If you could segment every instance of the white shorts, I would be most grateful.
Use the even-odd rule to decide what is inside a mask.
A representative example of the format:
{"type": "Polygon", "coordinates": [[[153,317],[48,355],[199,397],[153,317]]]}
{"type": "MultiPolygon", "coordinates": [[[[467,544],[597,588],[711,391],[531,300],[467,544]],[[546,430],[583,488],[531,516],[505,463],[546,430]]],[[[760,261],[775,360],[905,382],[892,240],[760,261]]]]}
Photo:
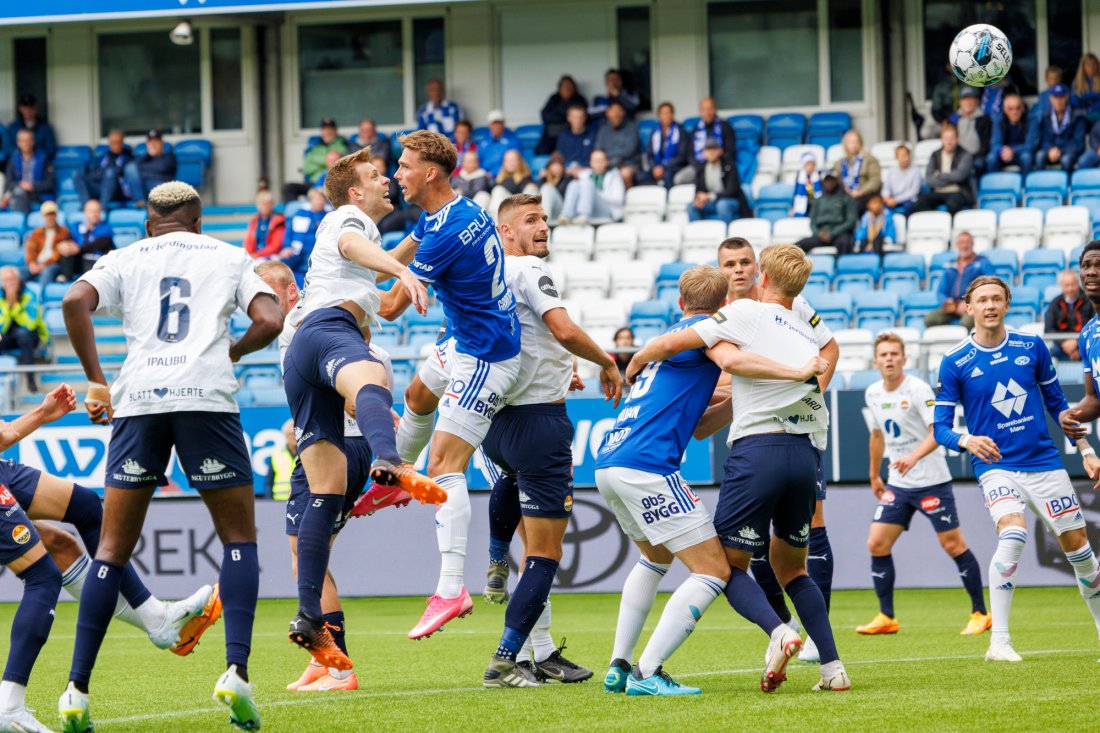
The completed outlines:
{"type": "Polygon", "coordinates": [[[1041,472],[1023,472],[994,469],[983,474],[980,479],[984,499],[994,523],[1010,513],[1023,513],[1028,506],[1041,520],[1051,532],[1057,535],[1086,526],[1080,507],[1078,497],[1065,470],[1056,470],[1041,472]]]}
{"type": "Polygon", "coordinates": [[[419,370],[418,375],[422,383],[426,386],[428,390],[438,398],[441,398],[450,380],[450,367],[449,358],[453,351],[454,339],[448,339],[436,345],[435,349],[419,370]]]}
{"type": "Polygon", "coordinates": [[[661,545],[675,553],[717,536],[708,511],[699,498],[677,473],[668,476],[622,467],[612,467],[597,470],[595,474],[598,490],[612,511],[625,534],[635,541],[644,540],[654,545],[661,545]]]}
{"type": "Polygon", "coordinates": [[[446,362],[450,369],[450,378],[439,402],[436,429],[458,436],[473,446],[479,446],[488,432],[493,415],[504,406],[504,396],[511,390],[519,375],[520,355],[498,362],[487,362],[457,351],[451,351],[446,362]]]}

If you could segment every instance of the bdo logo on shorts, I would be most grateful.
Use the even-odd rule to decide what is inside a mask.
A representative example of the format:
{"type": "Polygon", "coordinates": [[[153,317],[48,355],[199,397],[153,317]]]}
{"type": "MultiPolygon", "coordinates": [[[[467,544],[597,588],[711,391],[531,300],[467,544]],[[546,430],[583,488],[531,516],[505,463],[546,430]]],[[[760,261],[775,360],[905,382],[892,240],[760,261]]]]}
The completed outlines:
{"type": "Polygon", "coordinates": [[[31,533],[29,528],[25,525],[19,524],[12,531],[12,539],[18,544],[22,545],[27,543],[31,538],[31,533]]]}
{"type": "Polygon", "coordinates": [[[940,507],[941,501],[938,497],[932,496],[928,496],[921,499],[920,504],[921,509],[926,512],[934,511],[940,507]]]}

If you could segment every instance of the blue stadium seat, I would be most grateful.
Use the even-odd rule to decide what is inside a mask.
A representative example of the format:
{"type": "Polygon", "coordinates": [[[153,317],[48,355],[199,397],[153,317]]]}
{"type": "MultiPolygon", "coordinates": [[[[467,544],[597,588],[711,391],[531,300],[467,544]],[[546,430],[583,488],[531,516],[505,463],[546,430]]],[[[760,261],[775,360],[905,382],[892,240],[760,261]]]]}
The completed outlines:
{"type": "Polygon", "coordinates": [[[543,131],[543,124],[528,124],[517,127],[514,131],[520,141],[523,151],[533,154],[536,146],[541,138],[543,131]]]}
{"type": "Polygon", "coordinates": [[[387,232],[382,234],[381,242],[384,249],[390,250],[398,246],[403,241],[405,234],[399,231],[395,231],[391,232],[387,232]]]}
{"type": "Polygon", "coordinates": [[[9,212],[0,212],[0,248],[7,250],[21,250],[26,218],[22,212],[9,212]]]}
{"type": "Polygon", "coordinates": [[[179,141],[175,147],[175,153],[177,160],[177,178],[188,183],[197,188],[201,188],[205,180],[206,171],[212,165],[212,145],[209,140],[199,139],[179,141]]]}
{"type": "Polygon", "coordinates": [[[444,321],[443,307],[437,304],[429,307],[426,315],[424,317],[417,314],[410,316],[411,320],[408,320],[406,330],[411,341],[413,336],[425,334],[431,337],[431,340],[434,341],[444,321]]]}
{"type": "Polygon", "coordinates": [[[773,183],[762,187],[757,195],[755,217],[768,219],[773,222],[778,219],[788,217],[794,194],[794,183],[773,183]]]}
{"type": "Polygon", "coordinates": [[[851,294],[843,292],[823,293],[816,296],[812,302],[813,307],[821,318],[831,329],[838,330],[847,328],[853,315],[853,300],[851,294]]]}
{"type": "Polygon", "coordinates": [[[1058,273],[1065,269],[1064,252],[1060,250],[1036,249],[1024,252],[1022,267],[1021,285],[1041,290],[1048,286],[1056,284],[1058,273]]]}
{"type": "Polygon", "coordinates": [[[229,324],[229,331],[232,337],[236,338],[245,333],[251,324],[251,320],[244,312],[237,310],[232,313],[229,324]]]}
{"type": "Polygon", "coordinates": [[[874,369],[853,372],[848,376],[847,385],[847,390],[854,390],[865,391],[869,386],[882,379],[880,372],[874,369]]]}
{"type": "Polygon", "coordinates": [[[807,287],[818,286],[827,291],[831,288],[836,272],[836,259],[833,255],[823,254],[812,254],[808,256],[813,264],[813,269],[807,282],[807,287]]]}
{"type": "Polygon", "coordinates": [[[551,157],[550,155],[532,155],[528,161],[533,177],[537,178],[539,173],[544,170],[551,157]]]}
{"type": "Polygon", "coordinates": [[[248,389],[251,395],[251,405],[259,407],[262,406],[281,406],[287,404],[286,394],[282,386],[248,389]]]}
{"type": "Polygon", "coordinates": [[[1047,170],[1029,172],[1025,180],[1023,206],[1028,207],[1033,207],[1045,210],[1063,204],[1068,194],[1068,174],[1063,171],[1047,170]]]}
{"type": "Polygon", "coordinates": [[[64,333],[66,330],[62,309],[55,304],[51,307],[45,307],[43,314],[44,321],[48,329],[51,334],[64,333]]]}
{"type": "Polygon", "coordinates": [[[1061,296],[1061,287],[1057,284],[1056,284],[1046,286],[1042,291],[1041,308],[1042,313],[1046,313],[1049,304],[1061,296]]]}
{"type": "Polygon", "coordinates": [[[649,142],[650,137],[653,131],[658,128],[659,122],[655,119],[651,118],[637,121],[638,130],[640,143],[643,151],[649,142]]]}
{"type": "Polygon", "coordinates": [[[986,250],[982,254],[992,263],[996,275],[1011,284],[1015,283],[1019,272],[1019,265],[1018,256],[1015,250],[995,249],[986,250]]]}
{"type": "Polygon", "coordinates": [[[0,250],[0,266],[9,266],[22,267],[25,262],[25,256],[23,250],[21,249],[4,250],[0,250]]]}
{"type": "Polygon", "coordinates": [[[683,128],[687,132],[689,136],[692,135],[700,120],[700,116],[692,116],[684,119],[682,123],[683,128]]]}
{"type": "Polygon", "coordinates": [[[1022,178],[1019,173],[1011,172],[999,172],[984,174],[980,179],[978,191],[978,208],[1000,211],[1019,206],[1022,194],[1022,178]]]}
{"type": "Polygon", "coordinates": [[[486,125],[474,128],[471,133],[471,138],[480,146],[485,141],[490,139],[492,135],[488,126],[486,125]]]}
{"type": "Polygon", "coordinates": [[[1100,233],[1100,190],[1087,195],[1083,195],[1073,200],[1073,205],[1084,206],[1089,210],[1090,218],[1092,222],[1092,239],[1097,238],[1100,233]]]}
{"type": "Polygon", "coordinates": [[[42,301],[44,303],[61,302],[71,283],[49,283],[45,285],[42,301]]]}
{"type": "Polygon", "coordinates": [[[670,320],[670,309],[668,303],[660,300],[653,299],[636,302],[632,305],[630,313],[630,326],[635,329],[648,326],[657,327],[663,329],[668,327],[670,320]]]}
{"type": "Polygon", "coordinates": [[[268,388],[275,387],[282,388],[282,376],[280,371],[277,367],[259,366],[254,366],[250,367],[245,367],[242,371],[241,379],[242,385],[252,390],[263,388],[268,388]]]}
{"type": "Polygon", "coordinates": [[[836,273],[833,283],[835,289],[839,292],[850,292],[854,293],[864,290],[873,290],[880,276],[880,260],[878,255],[872,254],[848,254],[840,257],[837,262],[836,273]]]}
{"type": "Polygon", "coordinates": [[[1056,366],[1058,377],[1060,384],[1064,385],[1068,384],[1077,385],[1084,383],[1084,371],[1082,370],[1080,362],[1070,361],[1061,361],[1056,366]]]}
{"type": "Polygon", "coordinates": [[[883,257],[881,287],[885,290],[892,291],[900,295],[920,288],[925,278],[926,268],[924,257],[916,254],[894,253],[888,253],[883,257]]]}
{"type": "Polygon", "coordinates": [[[1068,268],[1079,271],[1079,261],[1085,245],[1083,244],[1075,247],[1071,250],[1068,256],[1067,263],[1068,268]]]}
{"type": "Polygon", "coordinates": [[[897,293],[881,290],[866,290],[855,293],[854,302],[855,316],[857,328],[864,328],[876,333],[883,329],[893,327],[896,323],[900,310],[900,302],[897,293]]]}
{"type": "Polygon", "coordinates": [[[901,297],[902,312],[901,317],[903,326],[910,327],[923,328],[925,315],[941,306],[937,293],[928,291],[914,291],[901,297]]]}
{"type": "Polygon", "coordinates": [[[661,265],[655,281],[657,298],[675,303],[679,294],[679,279],[683,272],[692,267],[693,263],[677,261],[661,265]],[[669,297],[669,293],[673,294],[677,297],[669,297]]]}
{"type": "Polygon", "coordinates": [[[955,253],[951,250],[942,252],[938,252],[932,255],[930,259],[927,289],[934,292],[937,288],[942,277],[944,269],[949,263],[955,259],[955,253]]]}
{"type": "MultiPolygon", "coordinates": [[[[31,211],[27,216],[24,232],[24,238],[33,230],[44,226],[44,218],[40,210],[31,211]]],[[[57,218],[57,223],[63,226],[67,225],[67,221],[65,215],[59,212],[57,218]]]]}
{"type": "Polygon", "coordinates": [[[800,113],[780,113],[769,117],[766,124],[767,138],[767,144],[784,150],[792,145],[804,143],[807,122],[805,116],[800,113]]]}
{"type": "Polygon", "coordinates": [[[1023,286],[1018,286],[1012,289],[1012,298],[1006,318],[1006,323],[1010,326],[1016,328],[1040,320],[1041,293],[1038,288],[1023,286]]]}
{"type": "Polygon", "coordinates": [[[401,332],[399,328],[387,327],[373,329],[371,335],[371,343],[380,347],[388,351],[392,351],[396,347],[401,346],[403,341],[401,332]]]}
{"type": "Polygon", "coordinates": [[[763,144],[765,121],[763,116],[754,114],[742,114],[729,117],[728,121],[733,128],[737,139],[738,149],[748,149],[755,153],[763,144]]]}
{"type": "Polygon", "coordinates": [[[1100,169],[1096,168],[1085,168],[1074,171],[1070,179],[1070,204],[1076,204],[1079,197],[1086,196],[1100,196],[1100,169]]]}
{"type": "Polygon", "coordinates": [[[807,143],[820,145],[827,150],[832,145],[840,143],[843,136],[851,127],[851,118],[849,112],[837,111],[827,111],[813,114],[808,121],[807,138],[807,143]]]}
{"type": "Polygon", "coordinates": [[[146,237],[145,224],[147,216],[145,211],[133,209],[115,209],[108,213],[107,220],[114,233],[114,241],[116,248],[123,248],[146,237]]]}

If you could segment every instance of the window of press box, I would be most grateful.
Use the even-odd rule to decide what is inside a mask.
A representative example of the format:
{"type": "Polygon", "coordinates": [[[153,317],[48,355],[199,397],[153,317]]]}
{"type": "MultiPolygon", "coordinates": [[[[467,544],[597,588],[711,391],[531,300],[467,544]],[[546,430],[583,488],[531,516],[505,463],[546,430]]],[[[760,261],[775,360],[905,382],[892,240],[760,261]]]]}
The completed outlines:
{"type": "Polygon", "coordinates": [[[625,87],[640,97],[639,112],[652,110],[651,59],[651,35],[649,7],[624,7],[617,10],[618,67],[623,73],[625,87]]]}
{"type": "Polygon", "coordinates": [[[414,92],[415,106],[418,107],[427,102],[426,87],[427,82],[433,79],[445,80],[445,41],[444,20],[440,18],[417,18],[412,21],[414,54],[414,92]]]}
{"type": "Polygon", "coordinates": [[[147,32],[102,34],[98,38],[98,63],[100,120],[102,133],[116,128],[134,136],[156,128],[172,134],[190,134],[202,132],[201,102],[200,43],[183,46],[172,44],[165,30],[147,32]]]}
{"type": "Polygon", "coordinates": [[[243,128],[242,64],[241,32],[239,28],[217,28],[210,31],[210,46],[213,116],[213,125],[215,130],[238,130],[243,128]]]}

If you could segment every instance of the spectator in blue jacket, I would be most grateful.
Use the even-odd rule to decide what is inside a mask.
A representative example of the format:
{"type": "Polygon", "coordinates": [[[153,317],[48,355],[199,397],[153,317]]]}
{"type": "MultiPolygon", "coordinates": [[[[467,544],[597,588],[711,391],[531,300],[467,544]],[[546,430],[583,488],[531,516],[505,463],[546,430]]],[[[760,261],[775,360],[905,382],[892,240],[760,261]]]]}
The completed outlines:
{"type": "Polygon", "coordinates": [[[1078,160],[1077,169],[1093,168],[1100,167],[1100,120],[1097,120],[1089,132],[1086,142],[1085,151],[1078,160]]]}
{"type": "Polygon", "coordinates": [[[578,105],[587,110],[587,100],[579,92],[574,78],[569,75],[564,75],[559,79],[557,91],[548,100],[540,112],[543,125],[543,132],[535,150],[536,155],[548,155],[554,152],[559,135],[569,128],[568,113],[571,108],[578,105]]]}
{"type": "Polygon", "coordinates": [[[1002,113],[993,120],[990,147],[986,162],[988,172],[995,172],[1012,165],[1018,166],[1022,175],[1026,176],[1033,164],[1033,151],[1036,146],[1037,126],[1031,124],[1022,98],[1016,93],[1005,94],[1002,104],[1002,113]]]}
{"type": "Polygon", "coordinates": [[[426,94],[429,100],[417,111],[417,120],[419,128],[439,133],[453,139],[455,125],[463,118],[462,108],[455,102],[445,98],[443,82],[437,78],[427,81],[426,88],[426,94]]]}
{"type": "Polygon", "coordinates": [[[605,93],[595,96],[588,110],[590,119],[597,124],[602,123],[605,117],[608,106],[613,102],[617,102],[622,105],[628,119],[632,119],[640,104],[640,97],[624,88],[623,74],[617,69],[609,69],[605,74],[605,93]]]}
{"type": "Polygon", "coordinates": [[[855,233],[855,246],[853,251],[857,253],[872,253],[882,256],[884,244],[892,244],[897,240],[893,220],[892,212],[886,211],[882,195],[878,193],[873,193],[866,199],[866,210],[860,220],[855,233]]]}
{"type": "Polygon", "coordinates": [[[1047,67],[1044,76],[1045,90],[1040,93],[1034,106],[1031,108],[1030,115],[1032,126],[1037,128],[1039,120],[1044,116],[1049,114],[1051,108],[1049,100],[1051,91],[1055,86],[1063,83],[1063,71],[1061,67],[1052,65],[1047,67]]]}
{"type": "Polygon", "coordinates": [[[556,143],[555,152],[560,153],[564,160],[566,168],[574,177],[577,171],[587,167],[591,153],[594,148],[596,133],[588,124],[587,110],[582,105],[574,105],[567,111],[567,118],[568,128],[559,133],[556,143]]]}
{"type": "Polygon", "coordinates": [[[974,252],[974,243],[972,235],[964,230],[956,236],[955,246],[957,255],[955,260],[946,264],[937,292],[941,303],[940,307],[926,314],[924,324],[928,327],[953,324],[957,322],[969,329],[973,328],[975,320],[966,312],[965,294],[972,281],[979,276],[995,274],[994,268],[988,259],[974,252]]]}
{"type": "Polygon", "coordinates": [[[318,227],[325,216],[331,209],[322,190],[312,187],[307,194],[308,204],[295,213],[290,222],[290,239],[278,257],[293,271],[299,288],[303,287],[310,256],[314,247],[318,227]]]}
{"type": "Polygon", "coordinates": [[[499,110],[491,110],[487,117],[487,121],[490,133],[490,137],[481,142],[478,149],[481,166],[495,178],[500,169],[505,153],[510,150],[522,151],[522,146],[516,134],[505,126],[503,113],[499,110]]]}
{"type": "Polygon", "coordinates": [[[1100,60],[1094,53],[1086,52],[1081,58],[1076,75],[1072,83],[1071,105],[1074,111],[1085,116],[1091,123],[1100,117],[1100,60]]]}
{"type": "Polygon", "coordinates": [[[143,206],[149,191],[156,186],[176,178],[177,163],[174,153],[166,151],[162,133],[156,129],[148,131],[146,141],[147,150],[145,155],[126,165],[124,172],[129,196],[138,206],[143,206]]]}
{"type": "Polygon", "coordinates": [[[89,271],[102,256],[115,249],[113,238],[113,229],[103,218],[103,211],[100,202],[90,198],[84,205],[83,210],[84,218],[71,233],[74,235],[75,244],[79,247],[78,260],[63,256],[61,260],[61,275],[67,280],[75,280],[84,272],[89,271]]]}
{"type": "Polygon", "coordinates": [[[5,193],[0,202],[0,208],[7,207],[14,211],[28,213],[33,205],[55,198],[56,181],[53,168],[45,154],[35,149],[35,136],[33,131],[28,129],[20,129],[16,136],[17,149],[7,162],[6,171],[5,193]]]}
{"type": "Polygon", "coordinates": [[[687,165],[689,143],[687,134],[675,119],[675,110],[671,103],[665,102],[659,105],[657,112],[658,126],[651,134],[643,152],[643,171],[642,182],[662,184],[667,188],[671,188],[676,174],[687,165]]]}
{"type": "Polygon", "coordinates": [[[1050,90],[1051,111],[1041,118],[1039,126],[1039,142],[1034,164],[1036,168],[1043,168],[1049,165],[1057,165],[1067,172],[1072,171],[1077,159],[1083,152],[1086,132],[1084,118],[1074,113],[1069,106],[1069,90],[1064,84],[1058,84],[1050,90]]]}
{"type": "Polygon", "coordinates": [[[33,134],[36,150],[44,154],[48,161],[52,161],[57,151],[56,137],[52,126],[38,112],[37,101],[33,94],[23,94],[18,101],[18,114],[15,120],[8,125],[7,144],[10,146],[7,151],[10,158],[14,154],[17,141],[17,135],[20,130],[30,130],[33,134]]]}
{"type": "Polygon", "coordinates": [[[123,185],[123,174],[125,166],[133,160],[133,154],[129,146],[125,144],[122,130],[111,130],[107,135],[107,150],[95,160],[91,162],[87,168],[76,172],[73,178],[73,183],[82,204],[92,199],[108,203],[118,200],[125,200],[123,185]]]}

